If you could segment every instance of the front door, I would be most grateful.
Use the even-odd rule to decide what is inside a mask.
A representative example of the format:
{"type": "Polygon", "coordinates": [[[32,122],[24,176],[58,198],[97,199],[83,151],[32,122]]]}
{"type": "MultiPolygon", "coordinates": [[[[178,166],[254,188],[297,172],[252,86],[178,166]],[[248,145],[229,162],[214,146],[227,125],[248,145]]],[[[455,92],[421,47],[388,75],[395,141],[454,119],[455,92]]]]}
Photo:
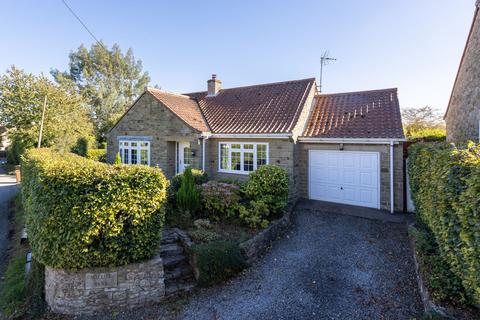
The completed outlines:
{"type": "Polygon", "coordinates": [[[190,143],[188,142],[178,142],[178,162],[177,166],[178,170],[178,173],[183,173],[186,168],[187,167],[191,165],[191,154],[190,143]]]}

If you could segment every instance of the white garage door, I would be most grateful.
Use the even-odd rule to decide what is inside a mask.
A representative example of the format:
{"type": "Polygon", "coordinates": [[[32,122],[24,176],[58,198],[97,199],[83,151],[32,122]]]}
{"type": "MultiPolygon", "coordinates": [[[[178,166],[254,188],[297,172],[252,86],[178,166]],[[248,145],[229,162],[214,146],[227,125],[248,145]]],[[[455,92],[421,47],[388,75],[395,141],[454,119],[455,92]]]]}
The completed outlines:
{"type": "Polygon", "coordinates": [[[375,152],[328,151],[324,150],[309,150],[309,194],[311,199],[376,208],[379,208],[379,153],[375,152]]]}

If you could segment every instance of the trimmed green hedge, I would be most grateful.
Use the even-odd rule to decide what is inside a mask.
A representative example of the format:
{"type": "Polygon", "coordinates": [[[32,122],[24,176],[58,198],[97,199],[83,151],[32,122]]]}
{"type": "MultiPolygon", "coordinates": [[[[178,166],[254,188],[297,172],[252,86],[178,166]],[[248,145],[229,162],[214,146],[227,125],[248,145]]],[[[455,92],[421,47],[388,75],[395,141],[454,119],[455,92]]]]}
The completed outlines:
{"type": "Polygon", "coordinates": [[[107,150],[105,149],[89,149],[86,154],[86,156],[88,159],[102,162],[107,162],[107,150]]]}
{"type": "Polygon", "coordinates": [[[466,146],[457,147],[452,144],[442,143],[418,143],[409,148],[409,163],[410,181],[413,198],[418,216],[428,227],[432,232],[438,245],[441,255],[453,273],[460,278],[469,298],[476,304],[480,304],[480,146],[470,143],[466,146]]]}
{"type": "Polygon", "coordinates": [[[166,200],[167,181],[161,170],[145,166],[112,166],[94,161],[72,154],[60,154],[47,149],[34,149],[27,152],[22,160],[22,194],[28,232],[33,254],[41,263],[55,268],[74,269],[128,264],[151,257],[157,251],[164,218],[164,210],[163,205],[166,200]]]}

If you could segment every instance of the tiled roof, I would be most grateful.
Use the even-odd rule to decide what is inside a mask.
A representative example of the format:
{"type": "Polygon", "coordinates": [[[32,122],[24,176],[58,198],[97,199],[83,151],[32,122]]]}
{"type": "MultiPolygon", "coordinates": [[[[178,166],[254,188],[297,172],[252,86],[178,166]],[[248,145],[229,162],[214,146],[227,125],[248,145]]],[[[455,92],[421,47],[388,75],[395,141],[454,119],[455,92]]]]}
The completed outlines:
{"type": "Polygon", "coordinates": [[[206,132],[210,131],[206,122],[196,101],[188,96],[172,93],[167,92],[152,88],[148,88],[147,91],[174,113],[188,125],[193,128],[201,132],[206,132]]]}
{"type": "Polygon", "coordinates": [[[203,115],[213,133],[245,134],[250,133],[290,133],[295,126],[309,92],[314,84],[315,78],[283,82],[225,89],[220,90],[216,96],[207,96],[207,92],[191,93],[187,95],[197,100],[203,115]]]}
{"type": "Polygon", "coordinates": [[[315,97],[316,101],[313,107],[303,134],[304,137],[335,138],[404,138],[399,105],[397,94],[397,89],[385,89],[383,90],[377,90],[357,92],[333,94],[320,94],[315,97]]]}

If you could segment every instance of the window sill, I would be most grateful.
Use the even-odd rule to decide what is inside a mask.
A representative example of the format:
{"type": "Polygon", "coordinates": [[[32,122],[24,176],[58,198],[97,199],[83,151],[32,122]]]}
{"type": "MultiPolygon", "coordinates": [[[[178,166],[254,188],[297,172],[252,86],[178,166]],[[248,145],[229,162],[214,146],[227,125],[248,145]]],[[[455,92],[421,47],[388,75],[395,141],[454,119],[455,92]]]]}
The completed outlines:
{"type": "Polygon", "coordinates": [[[219,173],[238,174],[236,175],[247,175],[252,172],[255,172],[253,171],[243,171],[227,170],[218,170],[219,173]]]}

